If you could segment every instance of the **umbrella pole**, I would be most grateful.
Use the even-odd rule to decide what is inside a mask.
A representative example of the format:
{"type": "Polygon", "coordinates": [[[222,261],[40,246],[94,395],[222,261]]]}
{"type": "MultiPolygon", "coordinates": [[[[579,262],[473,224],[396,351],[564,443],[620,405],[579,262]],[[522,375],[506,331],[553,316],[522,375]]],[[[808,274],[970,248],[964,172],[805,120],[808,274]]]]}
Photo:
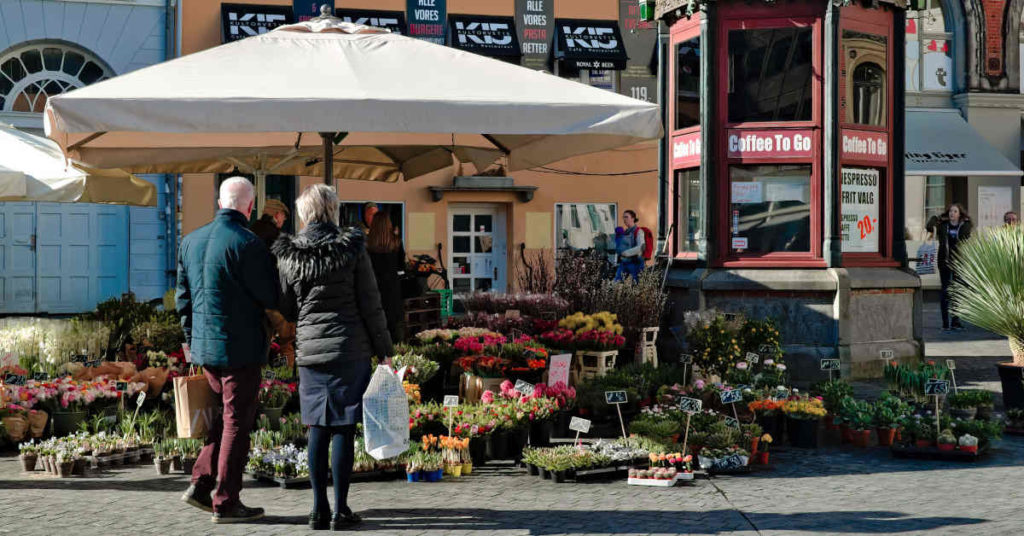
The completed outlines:
{"type": "Polygon", "coordinates": [[[322,132],[320,135],[322,140],[323,152],[323,167],[324,171],[323,173],[324,183],[328,185],[334,185],[333,178],[333,139],[334,135],[331,133],[326,133],[322,132]]]}

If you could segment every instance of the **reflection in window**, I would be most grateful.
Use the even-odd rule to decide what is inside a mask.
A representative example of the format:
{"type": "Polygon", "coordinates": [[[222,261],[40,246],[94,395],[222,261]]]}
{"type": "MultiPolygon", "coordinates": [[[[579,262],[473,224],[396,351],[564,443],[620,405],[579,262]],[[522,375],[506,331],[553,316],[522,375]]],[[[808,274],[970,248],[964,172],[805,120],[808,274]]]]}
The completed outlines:
{"type": "Polygon", "coordinates": [[[340,216],[339,220],[342,226],[350,226],[365,227],[366,223],[365,216],[367,207],[374,204],[378,210],[378,214],[382,212],[387,213],[393,226],[400,231],[400,236],[404,236],[404,205],[400,203],[376,202],[377,203],[361,202],[350,202],[344,201],[340,203],[340,216]]]}
{"type": "Polygon", "coordinates": [[[954,84],[953,79],[954,71],[952,51],[953,32],[947,23],[941,0],[919,0],[920,10],[908,10],[905,28],[906,42],[906,88],[907,92],[935,91],[952,92],[954,84]]]}
{"type": "Polygon", "coordinates": [[[730,166],[730,219],[729,223],[731,251],[741,253],[810,252],[810,181],[811,167],[807,165],[730,166]]]}
{"type": "Polygon", "coordinates": [[[699,168],[676,171],[676,187],[678,196],[678,208],[679,212],[676,226],[679,239],[679,252],[698,252],[698,243],[703,237],[700,207],[700,172],[699,168]]]}
{"type": "Polygon", "coordinates": [[[676,51],[677,56],[676,75],[676,129],[683,129],[700,124],[699,106],[700,84],[700,46],[699,37],[677,44],[676,51]]]}
{"type": "Polygon", "coordinates": [[[808,27],[746,30],[729,31],[729,122],[766,121],[806,121],[812,118],[812,28],[808,27]]]}
{"type": "Polygon", "coordinates": [[[558,203],[555,208],[556,232],[556,245],[558,249],[583,250],[596,250],[606,252],[615,252],[615,229],[617,218],[617,208],[615,204],[578,204],[558,203]]]}
{"type": "Polygon", "coordinates": [[[843,43],[844,75],[846,79],[846,93],[843,105],[845,109],[845,121],[863,125],[884,126],[886,122],[887,87],[886,66],[888,61],[887,50],[887,38],[879,35],[845,29],[842,34],[843,43]]]}
{"type": "Polygon", "coordinates": [[[885,90],[884,81],[885,77],[884,70],[878,65],[874,63],[863,63],[854,69],[852,84],[853,88],[853,105],[852,110],[854,123],[869,125],[884,125],[884,106],[885,90]]]}

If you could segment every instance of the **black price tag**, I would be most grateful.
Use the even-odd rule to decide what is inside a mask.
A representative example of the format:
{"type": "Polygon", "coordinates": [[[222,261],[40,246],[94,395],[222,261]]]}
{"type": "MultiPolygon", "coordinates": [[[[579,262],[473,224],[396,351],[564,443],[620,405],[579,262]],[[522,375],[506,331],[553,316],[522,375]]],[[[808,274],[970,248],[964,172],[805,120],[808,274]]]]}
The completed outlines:
{"type": "Polygon", "coordinates": [[[820,370],[825,371],[839,371],[841,366],[840,360],[833,358],[825,358],[820,360],[820,370]]]}
{"type": "Polygon", "coordinates": [[[731,389],[724,391],[720,392],[720,399],[722,403],[726,405],[730,404],[734,404],[742,401],[743,397],[742,391],[739,389],[731,389]]]}
{"type": "Polygon", "coordinates": [[[128,382],[122,381],[118,381],[115,385],[116,390],[122,392],[127,390],[128,388],[128,382]]]}
{"type": "Polygon", "coordinates": [[[264,369],[263,374],[264,379],[269,380],[276,380],[276,373],[274,370],[268,369],[264,369]]]}
{"type": "Polygon", "coordinates": [[[696,398],[680,397],[679,400],[679,409],[684,412],[693,414],[698,413],[702,410],[702,400],[696,398]]]}
{"type": "Polygon", "coordinates": [[[33,380],[38,381],[48,381],[49,379],[49,374],[45,372],[37,372],[33,374],[33,380]]]}
{"type": "Polygon", "coordinates": [[[929,379],[925,386],[925,394],[931,396],[945,395],[948,393],[949,383],[947,380],[943,380],[929,379]]]}
{"type": "Polygon", "coordinates": [[[11,385],[24,385],[26,380],[26,376],[10,373],[6,373],[4,383],[11,385]]]}
{"type": "Polygon", "coordinates": [[[607,404],[626,404],[628,399],[626,391],[606,391],[605,394],[607,404]]]}

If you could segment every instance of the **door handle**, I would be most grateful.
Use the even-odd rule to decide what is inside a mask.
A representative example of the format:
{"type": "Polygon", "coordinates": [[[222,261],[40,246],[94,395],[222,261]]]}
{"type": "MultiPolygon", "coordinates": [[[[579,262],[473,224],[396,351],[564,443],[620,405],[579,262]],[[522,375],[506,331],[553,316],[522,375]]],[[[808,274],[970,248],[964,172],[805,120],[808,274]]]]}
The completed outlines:
{"type": "Polygon", "coordinates": [[[498,278],[498,272],[497,267],[494,267],[493,270],[493,279],[496,281],[498,278]]]}
{"type": "Polygon", "coordinates": [[[37,242],[37,235],[33,233],[30,237],[30,248],[33,252],[34,251],[36,250],[37,242]]]}

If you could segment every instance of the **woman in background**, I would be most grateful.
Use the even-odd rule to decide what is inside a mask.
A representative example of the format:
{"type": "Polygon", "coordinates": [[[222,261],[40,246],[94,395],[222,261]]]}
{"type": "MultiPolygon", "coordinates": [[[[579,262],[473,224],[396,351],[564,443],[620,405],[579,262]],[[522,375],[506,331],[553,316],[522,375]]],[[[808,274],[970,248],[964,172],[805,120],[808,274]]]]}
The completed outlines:
{"type": "Polygon", "coordinates": [[[371,223],[367,246],[386,318],[392,341],[404,341],[404,311],[400,280],[406,268],[406,256],[398,229],[394,227],[387,212],[381,211],[376,214],[371,223]]]}

